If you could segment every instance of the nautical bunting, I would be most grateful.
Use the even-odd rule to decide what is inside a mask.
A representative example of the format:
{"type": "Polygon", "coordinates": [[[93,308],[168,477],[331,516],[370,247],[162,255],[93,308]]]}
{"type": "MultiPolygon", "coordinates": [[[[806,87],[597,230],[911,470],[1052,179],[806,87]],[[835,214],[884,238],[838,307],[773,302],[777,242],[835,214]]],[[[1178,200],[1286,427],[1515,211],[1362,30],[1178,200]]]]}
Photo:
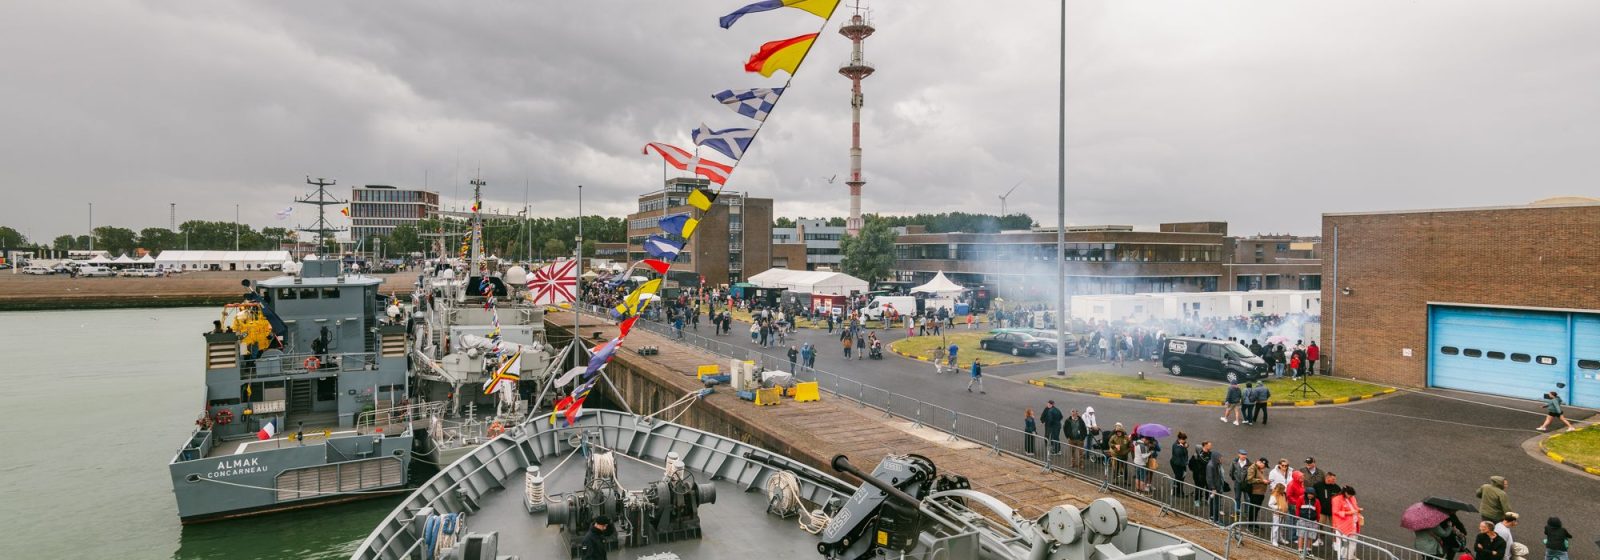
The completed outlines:
{"type": "Polygon", "coordinates": [[[687,202],[691,206],[702,211],[709,211],[711,205],[716,199],[718,195],[704,189],[696,188],[689,196],[687,202]]]}
{"type": "Polygon", "coordinates": [[[483,395],[491,395],[502,382],[508,382],[514,384],[520,381],[521,361],[521,351],[519,350],[509,359],[502,363],[493,376],[485,382],[483,395]]]}
{"type": "Polygon", "coordinates": [[[745,15],[788,7],[802,10],[827,20],[837,5],[839,0],[763,0],[742,7],[718,19],[720,27],[727,29],[745,15]]]}
{"type": "Polygon", "coordinates": [[[644,248],[648,254],[657,258],[664,259],[675,259],[684,246],[683,243],[667,239],[663,237],[655,235],[651,235],[643,243],[644,248]]]}
{"type": "Polygon", "coordinates": [[[663,231],[667,233],[686,240],[688,240],[700,221],[683,214],[677,214],[660,220],[659,224],[663,231]]]}
{"type": "Polygon", "coordinates": [[[732,171],[732,167],[726,164],[709,160],[704,160],[681,148],[663,143],[649,143],[642,149],[647,155],[652,148],[670,165],[680,170],[686,170],[698,175],[706,177],[709,181],[720,185],[726,182],[727,177],[732,171]]]}
{"type": "Polygon", "coordinates": [[[735,92],[731,90],[727,90],[711,95],[714,99],[727,106],[738,114],[763,122],[780,97],[785,88],[757,88],[735,92]]]}
{"type": "Polygon", "coordinates": [[[556,304],[574,301],[577,281],[575,274],[577,259],[561,259],[549,265],[536,269],[527,282],[531,302],[535,304],[556,304]]]}
{"type": "Polygon", "coordinates": [[[692,130],[692,138],[695,144],[713,149],[735,160],[741,159],[753,138],[755,134],[754,129],[744,128],[732,128],[720,130],[714,130],[703,123],[700,128],[692,130]]]}
{"type": "Polygon", "coordinates": [[[641,263],[651,268],[658,274],[665,274],[671,265],[667,262],[655,259],[646,259],[641,261],[641,263]]]}
{"type": "Polygon", "coordinates": [[[770,77],[779,70],[787,72],[792,76],[807,53],[818,35],[816,32],[763,44],[757,52],[752,54],[744,67],[747,72],[759,73],[764,77],[770,77]]]}

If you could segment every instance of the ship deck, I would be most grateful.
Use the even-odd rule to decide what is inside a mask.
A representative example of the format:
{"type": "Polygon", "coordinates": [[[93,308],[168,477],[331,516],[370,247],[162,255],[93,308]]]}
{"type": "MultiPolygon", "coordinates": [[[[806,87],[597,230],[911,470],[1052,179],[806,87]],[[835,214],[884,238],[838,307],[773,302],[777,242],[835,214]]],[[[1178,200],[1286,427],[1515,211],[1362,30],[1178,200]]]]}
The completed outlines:
{"type": "Polygon", "coordinates": [[[244,438],[216,441],[204,458],[219,457],[269,449],[302,445],[290,439],[296,430],[302,430],[305,435],[304,445],[321,445],[324,440],[324,429],[333,437],[356,435],[357,430],[339,427],[336,412],[316,412],[286,415],[281,425],[285,426],[269,440],[260,440],[253,436],[244,438]],[[299,427],[298,422],[304,422],[304,427],[299,427]]]}
{"type": "MultiPolygon", "coordinates": [[[[716,479],[717,502],[698,507],[702,528],[702,538],[612,551],[610,557],[635,558],[669,551],[683,558],[709,560],[762,558],[773,560],[796,558],[815,559],[817,538],[802,530],[794,518],[784,519],[766,514],[767,498],[759,488],[743,493],[736,483],[716,479]]],[[[526,494],[521,473],[516,473],[503,480],[506,490],[489,494],[481,501],[482,509],[468,516],[467,527],[470,532],[498,531],[499,537],[498,555],[513,555],[523,558],[569,558],[560,527],[547,527],[545,512],[527,513],[524,504],[526,494]]],[[[574,457],[554,472],[546,472],[546,493],[552,497],[582,488],[585,467],[581,457],[574,457]]],[[[661,467],[636,460],[620,460],[617,468],[622,486],[629,489],[638,489],[662,476],[661,467]]],[[[704,472],[694,472],[698,482],[708,482],[704,472]]],[[[560,459],[546,460],[547,467],[555,467],[560,459]]]]}

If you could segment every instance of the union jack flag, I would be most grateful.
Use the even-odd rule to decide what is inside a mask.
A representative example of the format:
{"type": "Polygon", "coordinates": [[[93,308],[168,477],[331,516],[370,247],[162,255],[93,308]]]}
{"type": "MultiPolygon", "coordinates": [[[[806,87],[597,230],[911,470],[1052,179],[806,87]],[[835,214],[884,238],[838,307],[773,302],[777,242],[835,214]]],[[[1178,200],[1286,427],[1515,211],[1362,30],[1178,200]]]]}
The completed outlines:
{"type": "Polygon", "coordinates": [[[574,301],[577,280],[574,275],[577,259],[562,259],[533,272],[527,283],[532,303],[537,304],[556,304],[574,301]]]}

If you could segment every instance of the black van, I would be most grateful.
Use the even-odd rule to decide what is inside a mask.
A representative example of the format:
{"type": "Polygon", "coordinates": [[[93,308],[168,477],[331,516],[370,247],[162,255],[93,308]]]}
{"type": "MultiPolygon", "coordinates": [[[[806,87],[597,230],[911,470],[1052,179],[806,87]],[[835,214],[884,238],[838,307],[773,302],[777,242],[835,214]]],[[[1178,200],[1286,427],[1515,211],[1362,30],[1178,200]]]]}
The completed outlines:
{"type": "Polygon", "coordinates": [[[1265,361],[1251,353],[1248,348],[1236,342],[1192,337],[1174,337],[1166,340],[1161,352],[1161,364],[1174,376],[1191,375],[1218,378],[1231,382],[1252,381],[1267,377],[1267,367],[1265,361]]]}

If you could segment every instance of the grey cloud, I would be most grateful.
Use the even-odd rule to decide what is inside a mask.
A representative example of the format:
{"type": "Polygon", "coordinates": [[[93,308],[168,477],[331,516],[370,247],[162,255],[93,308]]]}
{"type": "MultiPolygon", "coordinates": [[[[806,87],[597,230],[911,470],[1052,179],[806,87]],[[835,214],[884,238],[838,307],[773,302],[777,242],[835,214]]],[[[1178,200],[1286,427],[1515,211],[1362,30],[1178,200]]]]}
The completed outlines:
{"type": "MultiPolygon", "coordinates": [[[[277,225],[270,215],[302,191],[301,175],[337,177],[344,183],[429,184],[449,198],[478,168],[490,180],[493,205],[520,205],[526,180],[543,215],[571,214],[576,184],[585,184],[585,209],[619,216],[633,208],[633,196],[659,186],[660,162],[638,152],[647,140],[686,144],[691,127],[746,124],[707,98],[715,90],[779,83],[742,72],[741,62],[760,42],[814,30],[817,19],[793,11],[750,16],[729,31],[716,28],[714,19],[740,2],[108,2],[16,3],[0,9],[0,123],[0,180],[6,194],[0,220],[40,239],[83,230],[82,203],[96,201],[97,223],[139,227],[165,224],[167,202],[179,202],[181,218],[228,219],[236,202],[254,225],[277,225]]],[[[1600,87],[1600,4],[1589,2],[1174,2],[1071,2],[1068,35],[1068,221],[1147,224],[1165,220],[1225,219],[1238,231],[1316,232],[1319,212],[1518,203],[1556,194],[1588,194],[1600,87]]],[[[1007,206],[1054,223],[1057,3],[873,2],[877,30],[865,52],[879,72],[865,82],[866,211],[997,211],[996,191],[1024,181],[1007,206]]],[[[842,215],[847,208],[848,82],[834,72],[850,48],[833,23],[728,187],[778,199],[780,215],[842,215]]]]}

